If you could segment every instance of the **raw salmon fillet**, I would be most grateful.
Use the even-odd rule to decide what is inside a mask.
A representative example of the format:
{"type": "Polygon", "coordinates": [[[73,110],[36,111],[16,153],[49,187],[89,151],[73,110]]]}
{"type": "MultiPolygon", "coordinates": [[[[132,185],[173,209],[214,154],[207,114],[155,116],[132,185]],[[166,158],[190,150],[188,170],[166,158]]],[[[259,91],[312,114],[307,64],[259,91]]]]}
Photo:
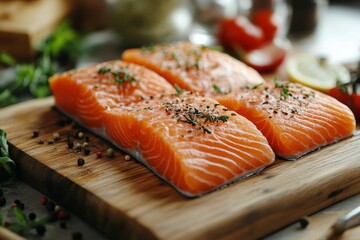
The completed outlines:
{"type": "Polygon", "coordinates": [[[247,84],[256,84],[264,82],[261,76],[255,70],[226,54],[205,47],[194,45],[188,42],[179,42],[166,45],[155,45],[150,47],[139,49],[129,49],[124,51],[122,55],[122,60],[145,66],[161,75],[172,84],[189,91],[198,92],[209,97],[214,92],[219,91],[228,92],[233,89],[237,89],[247,84]]]}
{"type": "Polygon", "coordinates": [[[57,107],[85,127],[106,139],[144,164],[157,175],[174,187],[179,192],[190,197],[201,195],[256,172],[271,164],[274,160],[275,156],[265,137],[256,129],[255,125],[243,117],[227,109],[214,100],[190,93],[174,94],[174,88],[162,78],[156,74],[142,67],[120,62],[109,62],[103,64],[65,73],[51,78],[50,85],[55,97],[57,107]]]}
{"type": "Polygon", "coordinates": [[[104,117],[104,123],[107,135],[111,141],[149,167],[152,171],[175,187],[178,191],[187,196],[199,196],[258,171],[271,164],[274,160],[274,154],[265,138],[250,121],[232,111],[229,111],[214,100],[209,98],[188,96],[190,97],[177,97],[165,98],[160,101],[154,101],[138,103],[122,108],[114,109],[106,113],[104,117]]]}
{"type": "Polygon", "coordinates": [[[102,117],[105,110],[121,105],[125,105],[151,98],[158,95],[176,93],[176,90],[164,79],[158,75],[144,67],[119,61],[111,61],[88,67],[77,70],[69,71],[62,74],[53,76],[50,81],[50,87],[53,93],[58,107],[65,112],[77,118],[88,127],[95,128],[101,127],[103,122],[102,117]]]}
{"type": "Polygon", "coordinates": [[[153,70],[165,78],[172,84],[190,91],[198,91],[207,96],[215,99],[225,106],[252,121],[266,137],[277,155],[286,159],[295,159],[313,150],[347,137],[351,136],[355,128],[355,119],[349,108],[328,96],[299,85],[284,83],[283,87],[275,86],[275,83],[265,84],[257,89],[264,81],[254,70],[238,61],[223,53],[184,42],[173,44],[157,45],[150,48],[126,50],[121,57],[126,61],[141,64],[153,70]],[[284,98],[283,94],[292,96],[284,98]]]}
{"type": "Polygon", "coordinates": [[[286,82],[270,82],[259,86],[250,87],[238,90],[226,95],[218,95],[216,98],[220,103],[244,116],[255,124],[268,140],[272,148],[277,155],[286,159],[295,159],[309,152],[321,147],[351,136],[356,128],[356,124],[354,116],[352,112],[349,108],[330,96],[298,84],[286,82]]]}

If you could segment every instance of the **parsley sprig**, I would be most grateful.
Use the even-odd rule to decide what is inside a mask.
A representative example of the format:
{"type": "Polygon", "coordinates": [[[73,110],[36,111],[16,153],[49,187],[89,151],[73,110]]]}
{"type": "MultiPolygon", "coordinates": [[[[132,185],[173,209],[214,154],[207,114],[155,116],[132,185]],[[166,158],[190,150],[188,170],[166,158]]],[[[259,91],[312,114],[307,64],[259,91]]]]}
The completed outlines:
{"type": "Polygon", "coordinates": [[[10,178],[15,175],[15,165],[14,161],[10,158],[6,135],[6,133],[4,130],[0,129],[0,168],[1,166],[0,173],[0,182],[4,182],[10,178]]]}
{"type": "MultiPolygon", "coordinates": [[[[16,207],[9,209],[9,213],[13,215],[17,221],[18,222],[13,222],[11,225],[6,227],[9,230],[18,234],[21,234],[28,230],[35,229],[49,222],[50,218],[49,216],[44,217],[38,220],[32,221],[30,221],[24,212],[20,209],[16,207]]],[[[4,218],[2,213],[0,210],[0,225],[4,227],[4,218]]]]}

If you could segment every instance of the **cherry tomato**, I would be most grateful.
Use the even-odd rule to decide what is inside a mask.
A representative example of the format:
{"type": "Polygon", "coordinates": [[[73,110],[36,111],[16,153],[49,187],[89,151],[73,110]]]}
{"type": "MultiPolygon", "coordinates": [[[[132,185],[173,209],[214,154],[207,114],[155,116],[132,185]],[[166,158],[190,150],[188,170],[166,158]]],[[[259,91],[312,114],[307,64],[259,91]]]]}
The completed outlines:
{"type": "Polygon", "coordinates": [[[268,44],[263,47],[247,52],[244,57],[244,62],[251,67],[260,72],[270,72],[275,70],[284,60],[286,55],[286,51],[284,49],[277,46],[273,44],[268,44]]]}
{"type": "Polygon", "coordinates": [[[354,114],[357,121],[360,122],[360,95],[353,93],[351,96],[351,103],[350,107],[354,114]]]}
{"type": "Polygon", "coordinates": [[[336,87],[329,90],[328,95],[329,95],[333,97],[342,103],[348,106],[349,106],[350,102],[350,98],[348,94],[349,93],[346,93],[340,89],[336,87]]]}
{"type": "Polygon", "coordinates": [[[274,38],[277,32],[278,28],[278,27],[273,17],[273,11],[271,10],[264,9],[260,10],[256,10],[252,12],[252,17],[251,15],[252,22],[262,30],[264,34],[264,37],[267,42],[271,42],[274,38]]]}
{"type": "Polygon", "coordinates": [[[242,16],[237,16],[239,17],[233,18],[223,19],[220,23],[218,35],[218,38],[221,44],[227,49],[233,49],[240,46],[242,49],[249,50],[259,48],[264,42],[264,35],[261,29],[250,22],[246,17],[242,16]]]}

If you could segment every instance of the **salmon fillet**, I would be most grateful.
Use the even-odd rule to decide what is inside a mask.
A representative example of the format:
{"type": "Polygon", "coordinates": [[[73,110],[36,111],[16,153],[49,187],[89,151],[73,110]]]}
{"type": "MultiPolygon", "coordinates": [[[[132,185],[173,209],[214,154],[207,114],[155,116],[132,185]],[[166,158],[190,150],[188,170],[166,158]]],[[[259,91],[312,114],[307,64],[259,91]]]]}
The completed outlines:
{"type": "Polygon", "coordinates": [[[261,132],[265,135],[274,151],[277,155],[285,159],[296,159],[305,154],[318,148],[335,142],[348,137],[352,135],[356,128],[356,124],[354,116],[352,112],[349,108],[330,96],[301,85],[287,82],[270,82],[260,86],[250,87],[238,90],[226,95],[218,95],[216,98],[221,104],[241,114],[254,123],[261,132]]]}
{"type": "Polygon", "coordinates": [[[111,61],[88,67],[77,70],[69,71],[59,75],[54,75],[50,80],[50,87],[54,95],[56,101],[56,105],[65,112],[77,118],[88,127],[95,128],[101,127],[103,122],[102,117],[105,110],[121,105],[126,105],[131,103],[153,98],[158,95],[176,93],[176,90],[163,78],[151,71],[141,66],[120,61],[111,61]]]}
{"type": "Polygon", "coordinates": [[[256,129],[255,125],[243,117],[227,109],[214,100],[190,93],[174,94],[174,88],[162,78],[151,72],[141,67],[121,62],[110,62],[55,76],[51,78],[50,85],[55,97],[57,107],[85,127],[106,139],[144,164],[157,175],[173,186],[176,190],[188,197],[200,196],[260,170],[274,162],[275,156],[265,137],[256,129]],[[126,78],[117,76],[125,81],[116,80],[117,75],[111,72],[125,71],[126,78]]]}
{"type": "Polygon", "coordinates": [[[188,96],[190,97],[177,97],[165,98],[160,101],[154,101],[137,103],[127,107],[114,109],[106,113],[104,117],[104,124],[106,128],[106,134],[111,141],[146,165],[159,176],[168,182],[184,195],[190,197],[199,196],[258,171],[271,164],[274,160],[274,154],[265,138],[250,121],[232,111],[229,111],[214,100],[209,98],[188,96]]]}
{"type": "Polygon", "coordinates": [[[355,119],[349,108],[328,96],[300,85],[285,83],[278,86],[274,83],[265,84],[261,77],[251,68],[225,54],[188,43],[181,42],[167,45],[157,45],[149,49],[130,49],[125,51],[122,56],[125,61],[141,64],[153,70],[165,78],[172,84],[190,91],[198,91],[207,96],[215,99],[225,106],[252,121],[265,136],[276,154],[284,159],[295,159],[313,150],[342,139],[351,136],[355,128],[355,119]]]}
{"type": "Polygon", "coordinates": [[[151,47],[139,49],[129,49],[124,51],[122,55],[122,60],[145,66],[167,79],[172,85],[176,85],[181,88],[190,91],[198,92],[209,97],[214,92],[219,91],[228,92],[233,89],[237,89],[247,84],[256,84],[264,82],[261,76],[253,69],[247,66],[241,62],[229,56],[218,51],[215,51],[205,47],[194,45],[188,42],[179,42],[166,45],[156,45],[151,47]]]}

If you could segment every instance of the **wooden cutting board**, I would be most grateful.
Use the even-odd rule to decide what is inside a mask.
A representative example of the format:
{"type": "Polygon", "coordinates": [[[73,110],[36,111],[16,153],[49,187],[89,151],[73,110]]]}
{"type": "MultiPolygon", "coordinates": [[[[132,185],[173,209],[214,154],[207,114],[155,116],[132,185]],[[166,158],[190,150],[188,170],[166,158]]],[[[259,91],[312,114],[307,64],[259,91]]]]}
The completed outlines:
{"type": "Polygon", "coordinates": [[[42,192],[78,214],[112,239],[220,239],[254,239],[265,235],[302,217],[360,192],[360,134],[311,153],[296,161],[277,160],[275,164],[261,173],[199,198],[189,199],[183,197],[140,164],[133,161],[127,161],[121,152],[117,152],[115,158],[111,159],[105,157],[98,159],[95,155],[95,151],[105,151],[110,145],[92,134],[84,132],[90,139],[91,155],[85,156],[81,153],[75,153],[67,149],[65,133],[77,131],[71,125],[61,126],[57,122],[64,117],[52,108],[53,97],[24,103],[0,110],[0,127],[7,132],[10,145],[12,158],[16,160],[19,177],[42,192]],[[60,133],[61,139],[53,144],[38,144],[39,138],[48,139],[56,132],[60,133]],[[77,166],[78,157],[84,157],[87,163],[83,166],[77,166]],[[41,129],[40,137],[32,138],[33,129],[41,129]]]}

